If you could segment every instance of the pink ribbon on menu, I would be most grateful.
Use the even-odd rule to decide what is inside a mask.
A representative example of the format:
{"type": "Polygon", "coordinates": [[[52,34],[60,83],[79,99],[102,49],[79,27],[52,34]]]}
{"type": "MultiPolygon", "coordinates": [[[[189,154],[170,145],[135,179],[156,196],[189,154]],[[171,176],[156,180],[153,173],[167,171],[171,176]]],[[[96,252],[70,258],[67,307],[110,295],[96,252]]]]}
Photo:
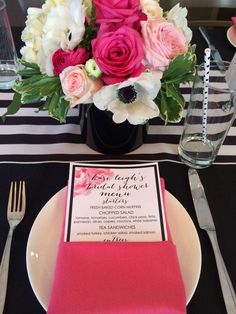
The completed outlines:
{"type": "MultiPolygon", "coordinates": [[[[48,314],[143,314],[186,314],[186,304],[185,291],[178,260],[175,246],[171,239],[170,231],[167,224],[168,232],[168,240],[159,242],[72,242],[68,243],[63,241],[63,233],[59,245],[53,284],[51,296],[48,308],[48,314]]],[[[164,182],[162,179],[162,192],[164,200],[164,182]]]]}

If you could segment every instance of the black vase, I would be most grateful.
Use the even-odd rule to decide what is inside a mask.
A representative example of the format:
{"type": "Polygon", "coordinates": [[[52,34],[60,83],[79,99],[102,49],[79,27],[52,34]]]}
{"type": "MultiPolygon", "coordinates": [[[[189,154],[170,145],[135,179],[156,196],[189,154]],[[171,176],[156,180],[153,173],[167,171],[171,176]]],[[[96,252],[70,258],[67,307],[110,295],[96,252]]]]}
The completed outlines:
{"type": "Polygon", "coordinates": [[[143,144],[144,138],[147,133],[147,125],[133,125],[126,121],[120,124],[116,124],[112,119],[112,112],[99,110],[95,105],[91,104],[89,105],[80,105],[80,124],[83,138],[88,146],[96,151],[106,154],[116,154],[118,155],[127,153],[132,151],[136,149],[143,144]]]}

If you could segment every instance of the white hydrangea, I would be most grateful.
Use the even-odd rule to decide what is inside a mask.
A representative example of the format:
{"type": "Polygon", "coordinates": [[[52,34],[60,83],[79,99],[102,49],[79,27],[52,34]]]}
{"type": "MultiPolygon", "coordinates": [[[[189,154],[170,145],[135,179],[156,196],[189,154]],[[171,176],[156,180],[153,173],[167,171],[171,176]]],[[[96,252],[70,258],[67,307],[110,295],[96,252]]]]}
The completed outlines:
{"type": "Polygon", "coordinates": [[[45,73],[50,76],[53,76],[52,55],[58,48],[67,49],[73,49],[80,43],[83,37],[85,29],[84,23],[85,21],[85,7],[82,6],[82,0],[47,0],[41,9],[32,8],[28,9],[28,14],[25,28],[22,34],[22,39],[25,43],[25,47],[20,50],[24,59],[29,62],[33,62],[38,64],[42,73],[45,73]]]}
{"type": "Polygon", "coordinates": [[[37,58],[40,49],[43,32],[43,28],[45,20],[45,16],[42,9],[38,8],[29,8],[27,12],[28,14],[26,22],[26,26],[22,33],[21,39],[25,42],[25,46],[21,49],[21,53],[24,58],[27,62],[37,63],[38,59],[37,58]]]}
{"type": "Polygon", "coordinates": [[[186,19],[188,12],[186,8],[181,8],[178,2],[167,14],[167,20],[172,22],[177,27],[182,30],[188,43],[191,41],[192,37],[192,32],[190,28],[188,26],[187,17],[186,19]]]}
{"type": "Polygon", "coordinates": [[[44,11],[44,12],[48,12],[54,7],[58,5],[64,5],[66,1],[67,0],[46,0],[42,7],[44,11]]]}

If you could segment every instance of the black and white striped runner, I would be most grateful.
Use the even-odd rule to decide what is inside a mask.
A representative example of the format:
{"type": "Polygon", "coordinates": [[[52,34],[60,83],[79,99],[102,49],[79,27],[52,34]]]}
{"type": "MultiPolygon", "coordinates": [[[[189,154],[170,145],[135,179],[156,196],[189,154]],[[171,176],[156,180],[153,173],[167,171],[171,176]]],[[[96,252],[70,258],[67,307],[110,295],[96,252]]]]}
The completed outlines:
{"type": "MultiPolygon", "coordinates": [[[[96,159],[100,160],[108,157],[91,150],[84,142],[81,133],[78,116],[78,108],[74,108],[69,111],[66,124],[61,124],[48,116],[46,111],[37,113],[37,104],[24,106],[16,115],[7,118],[5,122],[0,121],[0,162],[27,162],[70,161],[96,159]]],[[[178,155],[177,149],[181,133],[183,128],[184,118],[177,124],[164,125],[159,117],[150,121],[147,137],[144,144],[136,150],[126,155],[118,157],[124,159],[130,159],[135,158],[149,160],[168,160],[180,162],[178,155]]],[[[226,139],[217,156],[216,163],[236,163],[236,122],[234,121],[226,139]]],[[[13,96],[12,91],[0,91],[0,116],[4,113],[13,96]]],[[[191,88],[184,86],[181,91],[187,103],[189,100],[191,88]]],[[[111,158],[118,156],[108,156],[111,158]]]]}

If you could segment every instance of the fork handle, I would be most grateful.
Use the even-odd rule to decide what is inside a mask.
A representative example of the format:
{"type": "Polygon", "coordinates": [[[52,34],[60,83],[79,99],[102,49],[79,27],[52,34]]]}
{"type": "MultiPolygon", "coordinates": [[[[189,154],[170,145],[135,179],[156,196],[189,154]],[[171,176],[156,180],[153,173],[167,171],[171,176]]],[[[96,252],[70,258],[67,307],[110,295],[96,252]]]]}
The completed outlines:
{"type": "Polygon", "coordinates": [[[219,247],[217,239],[216,232],[214,231],[207,231],[209,237],[212,245],[215,256],[220,282],[224,299],[225,305],[227,312],[227,314],[235,314],[236,312],[236,298],[233,286],[232,284],[228,273],[222,256],[219,247]]]}
{"type": "Polygon", "coordinates": [[[9,266],[10,252],[12,240],[13,233],[13,229],[11,228],[10,227],[8,234],[4,249],[1,262],[0,269],[0,313],[3,313],[6,295],[7,287],[8,276],[9,266]]]}

